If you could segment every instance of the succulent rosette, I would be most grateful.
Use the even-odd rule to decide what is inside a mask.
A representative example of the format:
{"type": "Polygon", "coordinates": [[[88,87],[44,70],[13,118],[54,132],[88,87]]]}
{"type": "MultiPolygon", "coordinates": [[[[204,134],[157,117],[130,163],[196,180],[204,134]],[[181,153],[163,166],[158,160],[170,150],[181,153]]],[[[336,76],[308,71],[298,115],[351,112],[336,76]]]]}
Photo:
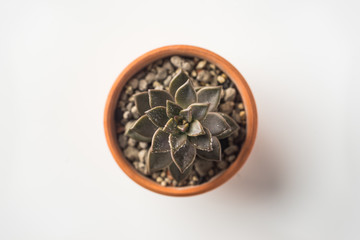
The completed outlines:
{"type": "Polygon", "coordinates": [[[222,86],[209,86],[200,88],[195,90],[191,80],[185,72],[180,69],[170,82],[169,91],[151,89],[146,92],[139,93],[134,96],[136,105],[138,112],[142,115],[131,127],[126,130],[126,135],[138,141],[151,142],[151,146],[146,159],[148,169],[152,172],[163,169],[168,168],[172,176],[179,182],[186,178],[190,172],[195,160],[198,158],[211,161],[221,161],[221,145],[218,139],[223,139],[228,137],[237,131],[239,127],[235,121],[228,115],[217,111],[221,96],[222,86]]]}

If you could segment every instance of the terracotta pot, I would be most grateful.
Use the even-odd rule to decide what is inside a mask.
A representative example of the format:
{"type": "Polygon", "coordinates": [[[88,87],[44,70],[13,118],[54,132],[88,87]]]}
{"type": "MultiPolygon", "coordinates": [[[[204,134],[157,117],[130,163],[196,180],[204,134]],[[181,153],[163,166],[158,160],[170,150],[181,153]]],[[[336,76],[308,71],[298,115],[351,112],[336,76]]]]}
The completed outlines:
{"type": "Polygon", "coordinates": [[[200,194],[211,190],[219,186],[228,180],[243,166],[251,151],[254,144],[257,130],[257,114],[255,100],[248,85],[242,75],[227,60],[212,52],[202,48],[184,45],[173,45],[156,49],[146,53],[135,60],[126,67],[118,77],[112,87],[108,96],[105,108],[104,119],[104,124],[106,139],[112,154],[120,168],[132,179],[137,183],[150,190],[162,194],[174,196],[186,196],[200,194]],[[247,121],[246,137],[242,147],[235,161],[231,164],[229,168],[217,175],[207,182],[196,186],[180,187],[164,187],[140,174],[125,158],[118,144],[117,136],[118,126],[116,126],[114,114],[118,103],[119,96],[124,86],[128,80],[147,65],[157,60],[168,57],[174,55],[194,57],[205,59],[214,64],[224,72],[235,84],[243,100],[246,113],[247,121]]]}

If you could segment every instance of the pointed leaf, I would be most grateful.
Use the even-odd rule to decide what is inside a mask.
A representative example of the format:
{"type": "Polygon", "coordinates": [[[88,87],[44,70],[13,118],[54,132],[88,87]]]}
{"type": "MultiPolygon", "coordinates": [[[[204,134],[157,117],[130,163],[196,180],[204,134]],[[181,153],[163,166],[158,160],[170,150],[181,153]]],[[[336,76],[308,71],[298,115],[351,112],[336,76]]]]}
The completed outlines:
{"type": "Polygon", "coordinates": [[[187,108],[187,109],[182,110],[179,115],[184,118],[187,122],[191,122],[192,120],[192,113],[191,109],[187,108]]]}
{"type": "Polygon", "coordinates": [[[209,109],[208,111],[212,112],[217,110],[218,106],[220,102],[220,98],[222,86],[218,86],[216,87],[204,87],[197,92],[198,100],[199,103],[210,103],[209,109]]]}
{"type": "Polygon", "coordinates": [[[203,159],[213,161],[221,161],[221,145],[219,141],[216,137],[213,136],[212,139],[212,151],[203,151],[198,149],[197,152],[197,156],[198,156],[203,159]]]}
{"type": "Polygon", "coordinates": [[[158,106],[162,106],[166,107],[166,104],[167,100],[173,100],[172,96],[166,91],[164,90],[149,89],[151,90],[148,90],[149,95],[149,99],[150,107],[153,108],[158,106]]]}
{"type": "Polygon", "coordinates": [[[228,115],[223,113],[219,113],[226,121],[229,125],[230,126],[230,130],[225,132],[224,133],[217,136],[219,138],[217,139],[222,139],[226,138],[230,136],[241,128],[239,126],[235,121],[235,120],[228,115]]]}
{"type": "Polygon", "coordinates": [[[168,152],[170,151],[169,138],[169,134],[160,129],[158,129],[154,134],[154,135],[152,139],[152,148],[153,152],[168,152]]]}
{"type": "Polygon", "coordinates": [[[145,111],[146,111],[150,109],[149,97],[148,92],[143,92],[134,95],[135,104],[140,115],[144,115],[145,111]]]}
{"type": "Polygon", "coordinates": [[[176,92],[175,95],[175,100],[178,105],[183,108],[186,108],[191,104],[197,101],[197,96],[195,91],[190,80],[187,81],[187,82],[180,87],[179,88],[176,92]]]}
{"type": "Polygon", "coordinates": [[[178,168],[175,164],[176,163],[172,163],[169,167],[169,170],[173,178],[179,183],[186,179],[189,175],[193,167],[193,166],[188,167],[183,173],[180,172],[178,168]]]}
{"type": "Polygon", "coordinates": [[[188,137],[189,140],[197,149],[205,151],[212,151],[212,136],[209,130],[205,128],[204,127],[205,134],[203,135],[198,136],[194,137],[188,137]]]}
{"type": "Polygon", "coordinates": [[[194,103],[187,107],[191,109],[192,117],[192,119],[201,120],[203,120],[207,114],[209,109],[209,103],[194,103]]]}
{"type": "Polygon", "coordinates": [[[177,126],[177,125],[174,119],[172,117],[171,120],[170,118],[164,127],[163,130],[164,131],[170,134],[171,132],[171,134],[175,134],[178,133],[177,126]]]}
{"type": "Polygon", "coordinates": [[[180,70],[174,77],[171,81],[169,85],[169,90],[172,96],[175,96],[175,94],[179,87],[183,85],[189,78],[186,73],[182,70],[180,70]]]}
{"type": "Polygon", "coordinates": [[[201,121],[195,120],[190,124],[189,131],[188,129],[187,134],[188,136],[192,136],[196,137],[194,136],[204,135],[205,133],[205,132],[200,122],[201,121]]]}
{"type": "Polygon", "coordinates": [[[135,140],[149,142],[151,141],[153,135],[157,129],[157,128],[149,119],[149,118],[145,115],[141,117],[127,130],[125,134],[130,137],[134,138],[135,140]]]}
{"type": "Polygon", "coordinates": [[[173,102],[169,100],[166,103],[166,111],[167,115],[169,118],[173,118],[174,116],[178,116],[180,112],[183,109],[180,106],[173,102]]]}
{"type": "Polygon", "coordinates": [[[168,118],[166,114],[166,108],[162,106],[157,106],[159,107],[155,107],[145,112],[146,116],[147,115],[151,122],[153,122],[156,126],[160,127],[164,127],[168,120],[168,118]]]}
{"type": "Polygon", "coordinates": [[[226,121],[219,113],[209,112],[205,118],[202,122],[203,127],[204,127],[210,130],[210,131],[213,136],[217,136],[226,132],[226,131],[230,131],[230,129],[231,129],[229,125],[226,121]]]}
{"type": "Polygon", "coordinates": [[[185,144],[187,139],[187,135],[185,134],[170,134],[169,139],[170,146],[172,150],[176,151],[177,150],[185,144]]]}
{"type": "Polygon", "coordinates": [[[165,168],[169,166],[172,162],[171,153],[169,152],[153,152],[151,148],[149,151],[148,160],[148,167],[151,172],[157,171],[165,168]]]}
{"type": "Polygon", "coordinates": [[[143,136],[144,135],[139,134],[136,132],[130,129],[125,133],[125,135],[134,139],[137,141],[146,142],[151,142],[151,138],[143,136]]]}
{"type": "Polygon", "coordinates": [[[175,151],[172,148],[171,152],[171,156],[173,161],[176,165],[182,174],[185,170],[191,166],[195,159],[196,155],[196,149],[189,141],[185,141],[187,142],[179,148],[179,149],[175,151]]]}

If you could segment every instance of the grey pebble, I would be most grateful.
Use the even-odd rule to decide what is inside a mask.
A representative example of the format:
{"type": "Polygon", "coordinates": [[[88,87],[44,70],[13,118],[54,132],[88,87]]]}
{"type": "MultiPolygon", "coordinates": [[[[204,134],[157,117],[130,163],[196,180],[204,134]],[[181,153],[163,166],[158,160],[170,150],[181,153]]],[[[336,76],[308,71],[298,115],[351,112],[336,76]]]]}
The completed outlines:
{"type": "Polygon", "coordinates": [[[139,71],[141,72],[137,73],[135,77],[138,79],[144,78],[146,73],[144,72],[146,71],[139,71]]]}
{"type": "Polygon", "coordinates": [[[164,89],[163,85],[158,85],[160,86],[157,86],[153,89],[160,90],[164,90],[164,89]]]}
{"type": "Polygon", "coordinates": [[[218,81],[216,82],[220,82],[218,83],[223,84],[226,80],[223,76],[219,75],[220,76],[217,76],[216,80],[218,81]]]}
{"type": "Polygon", "coordinates": [[[130,80],[128,84],[134,89],[138,88],[139,80],[136,78],[134,78],[130,80]]]}
{"type": "Polygon", "coordinates": [[[141,162],[145,162],[145,159],[147,154],[147,150],[146,149],[142,149],[142,151],[141,149],[138,155],[139,157],[139,161],[141,162]]]}
{"type": "Polygon", "coordinates": [[[150,72],[146,75],[145,79],[147,83],[151,83],[155,80],[156,76],[155,73],[151,72],[150,72]]]}
{"type": "Polygon", "coordinates": [[[149,173],[146,167],[146,166],[143,162],[139,162],[138,166],[140,171],[141,172],[145,175],[149,175],[149,173]]]}
{"type": "Polygon", "coordinates": [[[208,172],[213,166],[213,162],[210,161],[197,159],[194,164],[195,169],[198,174],[202,177],[206,176],[208,172]]]}
{"type": "Polygon", "coordinates": [[[244,104],[243,103],[239,103],[237,106],[238,109],[240,110],[244,110],[244,104]]]}
{"type": "Polygon", "coordinates": [[[133,164],[133,165],[135,168],[135,169],[139,170],[139,162],[138,161],[134,161],[133,164]]]}
{"type": "Polygon", "coordinates": [[[156,81],[154,81],[152,85],[155,89],[162,90],[163,90],[163,86],[160,82],[156,81]]]}
{"type": "Polygon", "coordinates": [[[160,59],[156,61],[155,64],[155,65],[159,65],[158,66],[163,64],[163,59],[160,59]]]}
{"type": "Polygon", "coordinates": [[[243,122],[241,121],[241,117],[240,117],[239,113],[238,113],[234,110],[233,110],[231,115],[234,120],[238,123],[239,123],[243,122]]]}
{"type": "Polygon", "coordinates": [[[227,155],[231,155],[235,153],[239,150],[238,147],[239,146],[233,145],[232,145],[228,147],[224,150],[224,153],[227,155]]]}
{"type": "Polygon", "coordinates": [[[219,107],[221,112],[222,112],[226,114],[230,114],[232,111],[234,106],[234,102],[226,102],[222,104],[219,107]]]}
{"type": "Polygon", "coordinates": [[[191,75],[194,79],[197,75],[197,72],[194,70],[191,71],[191,75]]]}
{"type": "Polygon", "coordinates": [[[164,68],[162,68],[158,67],[157,69],[157,73],[155,77],[156,80],[164,80],[167,76],[167,70],[164,68]]]}
{"type": "Polygon", "coordinates": [[[128,145],[132,147],[136,147],[135,146],[137,142],[135,139],[131,138],[129,138],[127,142],[128,145]]]}
{"type": "Polygon", "coordinates": [[[199,61],[196,67],[196,69],[202,69],[206,66],[207,62],[206,60],[201,60],[203,61],[199,61]]]}
{"type": "Polygon", "coordinates": [[[125,92],[127,95],[132,95],[133,94],[133,90],[132,86],[127,86],[125,92]]]}
{"type": "Polygon", "coordinates": [[[128,120],[131,118],[131,114],[130,111],[125,111],[123,114],[123,119],[128,120]]]}
{"type": "Polygon", "coordinates": [[[140,117],[140,114],[139,114],[136,106],[133,106],[130,111],[134,118],[136,119],[140,117]]]}
{"type": "Polygon", "coordinates": [[[174,72],[174,68],[172,64],[168,61],[165,61],[163,65],[163,69],[164,68],[170,73],[174,72]]]}
{"type": "Polygon", "coordinates": [[[135,148],[130,146],[126,148],[125,147],[124,153],[125,157],[130,160],[133,161],[137,159],[138,159],[138,155],[139,151],[135,148]]]}
{"type": "Polygon", "coordinates": [[[206,83],[210,81],[211,76],[209,72],[205,70],[201,71],[198,74],[196,79],[199,81],[202,81],[206,83]]]}
{"type": "Polygon", "coordinates": [[[210,63],[209,65],[210,69],[216,70],[216,66],[214,64],[210,63]]]}
{"type": "Polygon", "coordinates": [[[119,107],[120,107],[123,112],[125,109],[125,104],[127,104],[123,101],[119,101],[118,106],[119,107]]]}
{"type": "Polygon", "coordinates": [[[171,82],[172,77],[170,75],[164,80],[163,85],[165,86],[169,86],[170,80],[171,82]]]}
{"type": "Polygon", "coordinates": [[[125,132],[130,129],[130,127],[136,122],[134,121],[130,121],[126,123],[125,126],[125,132]]]}
{"type": "Polygon", "coordinates": [[[239,114],[242,121],[246,121],[246,115],[245,111],[240,111],[239,114]]]}
{"type": "Polygon", "coordinates": [[[226,101],[233,101],[235,100],[236,90],[233,88],[229,88],[225,90],[225,94],[224,99],[226,101]]]}
{"type": "Polygon", "coordinates": [[[192,69],[192,65],[188,62],[184,62],[181,67],[183,67],[181,68],[188,72],[190,72],[192,69]]]}
{"type": "Polygon", "coordinates": [[[228,156],[224,159],[229,162],[233,162],[236,158],[236,155],[231,155],[229,156],[228,156]]]}
{"type": "Polygon", "coordinates": [[[156,178],[159,177],[159,173],[157,172],[153,173],[151,176],[154,180],[158,179],[156,178]]]}
{"type": "Polygon", "coordinates": [[[127,138],[124,134],[120,134],[118,138],[118,141],[121,148],[125,148],[127,144],[127,138]]]}
{"type": "Polygon", "coordinates": [[[217,167],[222,170],[226,169],[228,167],[228,163],[225,161],[221,161],[217,163],[217,167]]]}
{"type": "Polygon", "coordinates": [[[121,94],[121,98],[120,96],[122,102],[126,102],[128,98],[127,94],[121,94]]]}
{"type": "Polygon", "coordinates": [[[147,90],[148,84],[146,81],[146,80],[143,79],[139,81],[139,89],[140,91],[144,91],[147,90]]]}
{"type": "Polygon", "coordinates": [[[180,68],[182,65],[184,60],[180,57],[178,56],[172,56],[170,59],[170,61],[175,67],[180,68]]]}
{"type": "Polygon", "coordinates": [[[126,105],[126,109],[129,111],[131,111],[132,106],[133,108],[134,103],[133,102],[130,102],[126,105]]]}
{"type": "Polygon", "coordinates": [[[145,142],[139,142],[139,147],[142,149],[146,149],[148,146],[149,145],[145,142]]]}

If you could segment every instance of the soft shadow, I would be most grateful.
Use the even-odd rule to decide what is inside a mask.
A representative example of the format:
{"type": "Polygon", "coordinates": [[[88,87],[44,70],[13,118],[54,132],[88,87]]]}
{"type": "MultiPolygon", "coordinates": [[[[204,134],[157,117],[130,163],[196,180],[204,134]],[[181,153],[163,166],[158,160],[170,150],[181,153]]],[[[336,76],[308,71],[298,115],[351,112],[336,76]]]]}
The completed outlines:
{"type": "Polygon", "coordinates": [[[281,148],[277,148],[272,139],[273,138],[259,135],[253,150],[249,158],[243,167],[230,181],[221,186],[217,194],[221,194],[221,196],[225,198],[227,202],[241,198],[242,200],[259,201],[268,201],[280,197],[284,192],[286,159],[282,154],[281,148]]]}

